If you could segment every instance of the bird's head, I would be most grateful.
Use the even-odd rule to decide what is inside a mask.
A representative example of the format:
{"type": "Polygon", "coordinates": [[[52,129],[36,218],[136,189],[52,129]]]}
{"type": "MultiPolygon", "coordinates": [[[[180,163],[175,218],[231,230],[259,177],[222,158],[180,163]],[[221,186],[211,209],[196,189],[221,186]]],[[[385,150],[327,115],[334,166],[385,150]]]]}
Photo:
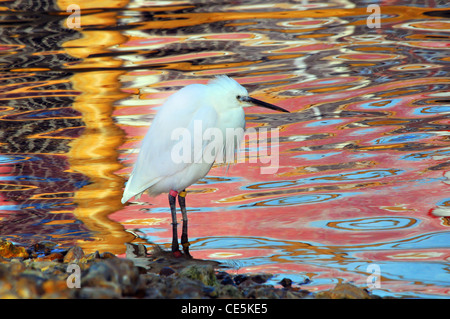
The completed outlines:
{"type": "Polygon", "coordinates": [[[248,91],[235,80],[225,75],[221,75],[210,81],[207,85],[210,87],[213,98],[219,102],[217,103],[225,108],[256,106],[259,106],[283,112],[289,112],[289,111],[275,105],[262,101],[256,99],[249,96],[248,91]]]}

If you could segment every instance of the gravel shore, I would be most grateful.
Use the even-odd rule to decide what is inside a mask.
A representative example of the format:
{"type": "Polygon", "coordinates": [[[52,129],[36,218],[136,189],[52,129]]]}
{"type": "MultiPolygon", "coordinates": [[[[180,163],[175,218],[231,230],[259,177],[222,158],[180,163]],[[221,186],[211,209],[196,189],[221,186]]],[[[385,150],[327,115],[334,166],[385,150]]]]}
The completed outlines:
{"type": "Polygon", "coordinates": [[[228,298],[235,299],[257,299],[261,298],[274,299],[315,299],[319,298],[334,299],[369,299],[380,298],[349,283],[339,284],[331,290],[315,293],[310,292],[295,285],[287,278],[283,279],[278,287],[265,283],[271,278],[271,274],[232,274],[219,270],[220,265],[217,261],[190,259],[184,257],[174,258],[170,252],[164,251],[156,245],[150,253],[143,244],[127,244],[126,258],[120,258],[109,252],[85,254],[79,246],[74,246],[68,249],[59,249],[57,243],[48,241],[35,244],[29,247],[19,246],[5,240],[0,240],[0,298],[49,299],[104,299],[139,298],[162,299],[187,298],[218,299],[228,298]]]}

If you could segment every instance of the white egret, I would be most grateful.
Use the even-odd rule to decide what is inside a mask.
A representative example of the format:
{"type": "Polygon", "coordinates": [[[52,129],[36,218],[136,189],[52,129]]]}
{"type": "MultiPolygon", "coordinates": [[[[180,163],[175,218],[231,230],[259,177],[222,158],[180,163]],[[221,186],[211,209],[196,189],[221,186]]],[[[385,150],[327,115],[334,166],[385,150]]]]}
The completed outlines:
{"type": "MultiPolygon", "coordinates": [[[[183,224],[181,242],[185,256],[190,257],[187,230],[188,221],[185,202],[186,188],[204,177],[212,167],[214,160],[204,160],[203,156],[210,151],[208,141],[204,141],[205,133],[208,129],[218,130],[220,136],[214,145],[220,144],[223,149],[231,145],[234,149],[238,143],[234,136],[229,137],[226,133],[227,129],[245,128],[245,116],[243,107],[255,105],[283,112],[290,112],[282,108],[253,98],[249,96],[247,90],[236,81],[226,76],[219,76],[205,84],[191,84],[181,89],[168,98],[157,113],[144,139],[131,175],[126,185],[121,203],[125,203],[133,196],[138,199],[145,191],[151,196],[156,196],[162,193],[169,193],[169,201],[172,217],[172,227],[173,231],[172,250],[174,256],[178,257],[182,255],[179,249],[177,235],[176,202],[177,195],[182,214],[183,224]],[[173,138],[173,132],[180,130],[189,135],[181,146],[187,146],[188,150],[184,149],[185,161],[175,157],[179,155],[174,149],[180,146],[180,142],[173,138]]],[[[217,155],[220,151],[212,154],[217,155]]]]}

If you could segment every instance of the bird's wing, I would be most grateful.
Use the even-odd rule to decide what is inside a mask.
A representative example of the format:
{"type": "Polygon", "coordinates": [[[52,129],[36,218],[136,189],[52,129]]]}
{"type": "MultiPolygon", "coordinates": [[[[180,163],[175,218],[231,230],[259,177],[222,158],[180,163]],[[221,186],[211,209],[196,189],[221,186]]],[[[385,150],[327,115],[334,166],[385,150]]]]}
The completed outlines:
{"type": "Polygon", "coordinates": [[[144,139],[136,162],[132,173],[126,185],[122,200],[123,204],[132,197],[136,195],[140,194],[150,187],[163,179],[182,171],[196,160],[198,160],[199,152],[193,148],[199,147],[199,140],[201,145],[200,155],[205,147],[206,143],[202,138],[203,132],[208,128],[216,127],[218,115],[214,108],[206,104],[202,101],[197,100],[185,107],[175,107],[175,102],[179,102],[179,105],[186,105],[186,100],[182,101],[173,100],[163,107],[158,113],[144,139]]]}

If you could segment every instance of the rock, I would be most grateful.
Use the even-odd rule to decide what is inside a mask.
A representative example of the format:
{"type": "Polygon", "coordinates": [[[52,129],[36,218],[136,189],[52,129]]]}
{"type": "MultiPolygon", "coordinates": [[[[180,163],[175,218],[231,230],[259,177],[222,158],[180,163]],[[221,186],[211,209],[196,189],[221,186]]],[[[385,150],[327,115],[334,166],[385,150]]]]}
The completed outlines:
{"type": "Polygon", "coordinates": [[[305,285],[311,283],[311,279],[307,277],[303,280],[303,281],[298,283],[298,285],[305,285]]]}
{"type": "Polygon", "coordinates": [[[256,286],[249,288],[251,289],[246,290],[244,294],[246,298],[259,299],[280,299],[282,296],[282,291],[273,287],[274,286],[265,286],[261,285],[263,286],[256,286]]]}
{"type": "Polygon", "coordinates": [[[234,282],[237,284],[235,285],[240,285],[240,284],[248,279],[248,276],[244,275],[240,274],[242,275],[238,275],[234,277],[234,282]]]}
{"type": "Polygon", "coordinates": [[[297,286],[293,287],[290,279],[284,278],[280,283],[284,288],[275,287],[266,283],[271,274],[249,274],[231,275],[224,271],[214,272],[219,264],[206,260],[174,258],[171,253],[162,251],[156,255],[144,255],[144,251],[140,245],[135,245],[134,258],[120,258],[108,252],[85,255],[81,247],[75,246],[63,253],[53,248],[57,246],[51,242],[45,242],[28,247],[28,257],[24,257],[24,249],[9,242],[0,240],[1,253],[0,260],[0,298],[88,298],[92,299],[131,298],[231,298],[235,299],[246,298],[296,299],[303,298],[376,298],[363,289],[349,284],[338,284],[334,289],[316,294],[301,289],[297,286]],[[70,289],[67,285],[67,279],[70,275],[67,271],[69,263],[75,263],[80,267],[81,287],[70,289]],[[140,261],[146,268],[138,266],[140,261]]]}
{"type": "Polygon", "coordinates": [[[287,299],[302,299],[307,298],[312,296],[312,293],[308,292],[310,291],[302,290],[295,291],[293,290],[287,290],[286,289],[285,294],[282,298],[287,299]]]}
{"type": "Polygon", "coordinates": [[[96,287],[100,286],[105,282],[118,282],[118,276],[115,271],[113,267],[108,263],[103,261],[92,264],[88,269],[86,274],[83,274],[81,284],[84,288],[85,286],[92,287],[96,287]]]}
{"type": "Polygon", "coordinates": [[[223,271],[219,271],[216,273],[216,277],[218,280],[222,280],[227,277],[231,277],[230,274],[226,273],[228,272],[223,271]]]}
{"type": "Polygon", "coordinates": [[[64,257],[62,253],[54,252],[56,253],[52,253],[46,256],[36,258],[35,260],[38,261],[63,261],[64,259],[64,257]]]}
{"type": "Polygon", "coordinates": [[[37,271],[40,273],[57,273],[59,274],[65,272],[66,266],[57,261],[51,261],[45,260],[47,261],[31,260],[26,260],[24,263],[28,270],[23,271],[25,272],[33,270],[37,271]]]}
{"type": "Polygon", "coordinates": [[[171,267],[165,267],[161,268],[161,269],[159,273],[160,276],[169,276],[175,273],[175,269],[174,271],[171,267]]]}
{"type": "Polygon", "coordinates": [[[292,284],[292,280],[288,278],[283,278],[279,283],[285,288],[291,288],[292,284]]]}
{"type": "Polygon", "coordinates": [[[117,258],[113,253],[107,252],[103,252],[105,253],[101,253],[100,256],[101,259],[112,259],[117,258]]]}
{"type": "Polygon", "coordinates": [[[203,282],[186,277],[178,277],[174,278],[170,277],[166,277],[166,289],[167,298],[198,299],[203,297],[203,291],[205,287],[203,282]]]}
{"type": "Polygon", "coordinates": [[[142,244],[137,244],[125,243],[126,247],[126,258],[135,258],[146,257],[147,255],[147,251],[146,247],[142,244]]]}
{"type": "Polygon", "coordinates": [[[13,290],[13,280],[12,282],[11,278],[3,278],[3,280],[0,280],[0,299],[4,297],[2,296],[5,295],[9,293],[13,290]]]}
{"type": "Polygon", "coordinates": [[[139,270],[130,260],[118,258],[112,258],[104,260],[92,264],[88,270],[86,275],[82,276],[81,287],[110,287],[116,290],[120,295],[120,293],[125,296],[134,294],[139,286],[139,270]]]}
{"type": "MultiPolygon", "coordinates": [[[[18,276],[24,272],[27,268],[23,262],[10,262],[3,270],[5,274],[8,273],[8,275],[13,276],[18,276]]],[[[1,274],[0,276],[1,279],[1,274]]]]}
{"type": "Polygon", "coordinates": [[[224,274],[226,275],[216,276],[219,281],[220,279],[220,284],[223,285],[235,285],[235,283],[232,277],[227,273],[224,274]]]}
{"type": "Polygon", "coordinates": [[[40,287],[43,281],[43,277],[29,274],[31,275],[21,275],[14,283],[14,291],[19,298],[26,299],[34,299],[38,297],[42,292],[40,287]]]}
{"type": "Polygon", "coordinates": [[[119,294],[116,290],[112,290],[106,287],[83,287],[85,288],[81,288],[78,294],[78,297],[82,299],[117,299],[121,297],[120,292],[119,294]]]}
{"type": "Polygon", "coordinates": [[[74,246],[68,250],[64,258],[63,262],[66,263],[78,263],[83,256],[84,258],[84,252],[81,247],[77,246],[74,246]]]}
{"type": "Polygon", "coordinates": [[[243,298],[243,294],[242,293],[237,287],[233,285],[227,284],[228,285],[221,286],[218,290],[218,298],[222,298],[239,299],[243,298]]]}
{"type": "Polygon", "coordinates": [[[118,258],[116,259],[108,260],[108,262],[112,263],[118,274],[119,278],[119,282],[121,286],[123,295],[127,296],[135,294],[138,286],[139,286],[139,282],[140,278],[139,269],[135,266],[133,262],[127,259],[122,259],[118,258]]]}
{"type": "Polygon", "coordinates": [[[163,299],[166,297],[162,294],[161,290],[155,287],[150,287],[145,290],[145,298],[154,299],[163,299]]]}
{"type": "Polygon", "coordinates": [[[16,246],[12,243],[9,241],[2,241],[4,240],[0,241],[0,256],[6,258],[13,258],[18,257],[27,258],[29,255],[25,248],[20,246],[16,246]]]}
{"type": "Polygon", "coordinates": [[[167,286],[165,278],[152,273],[148,273],[141,276],[140,284],[141,284],[140,290],[144,291],[144,297],[152,299],[161,298],[167,298],[167,286]]]}
{"type": "Polygon", "coordinates": [[[47,255],[51,253],[52,251],[58,244],[54,242],[50,241],[42,241],[31,246],[29,251],[39,254],[43,254],[47,255]]]}
{"type": "Polygon", "coordinates": [[[180,276],[189,278],[194,280],[198,280],[207,286],[219,286],[220,284],[216,278],[214,268],[210,265],[202,265],[192,264],[183,269],[179,272],[180,276]]]}
{"type": "Polygon", "coordinates": [[[81,259],[80,257],[79,263],[83,264],[95,261],[96,259],[100,259],[100,255],[98,251],[94,251],[96,252],[86,255],[84,255],[81,259]]]}
{"type": "Polygon", "coordinates": [[[316,296],[316,298],[323,299],[370,299],[372,298],[367,291],[361,288],[355,286],[349,283],[339,283],[333,289],[323,292],[319,292],[316,296]]]}
{"type": "Polygon", "coordinates": [[[45,281],[42,285],[42,289],[44,294],[48,297],[52,297],[53,298],[58,297],[58,296],[67,298],[71,296],[72,289],[68,288],[66,280],[50,279],[45,281]]]}
{"type": "Polygon", "coordinates": [[[261,284],[266,282],[274,275],[268,274],[255,274],[257,275],[252,275],[250,278],[252,281],[258,284],[261,284]]]}

